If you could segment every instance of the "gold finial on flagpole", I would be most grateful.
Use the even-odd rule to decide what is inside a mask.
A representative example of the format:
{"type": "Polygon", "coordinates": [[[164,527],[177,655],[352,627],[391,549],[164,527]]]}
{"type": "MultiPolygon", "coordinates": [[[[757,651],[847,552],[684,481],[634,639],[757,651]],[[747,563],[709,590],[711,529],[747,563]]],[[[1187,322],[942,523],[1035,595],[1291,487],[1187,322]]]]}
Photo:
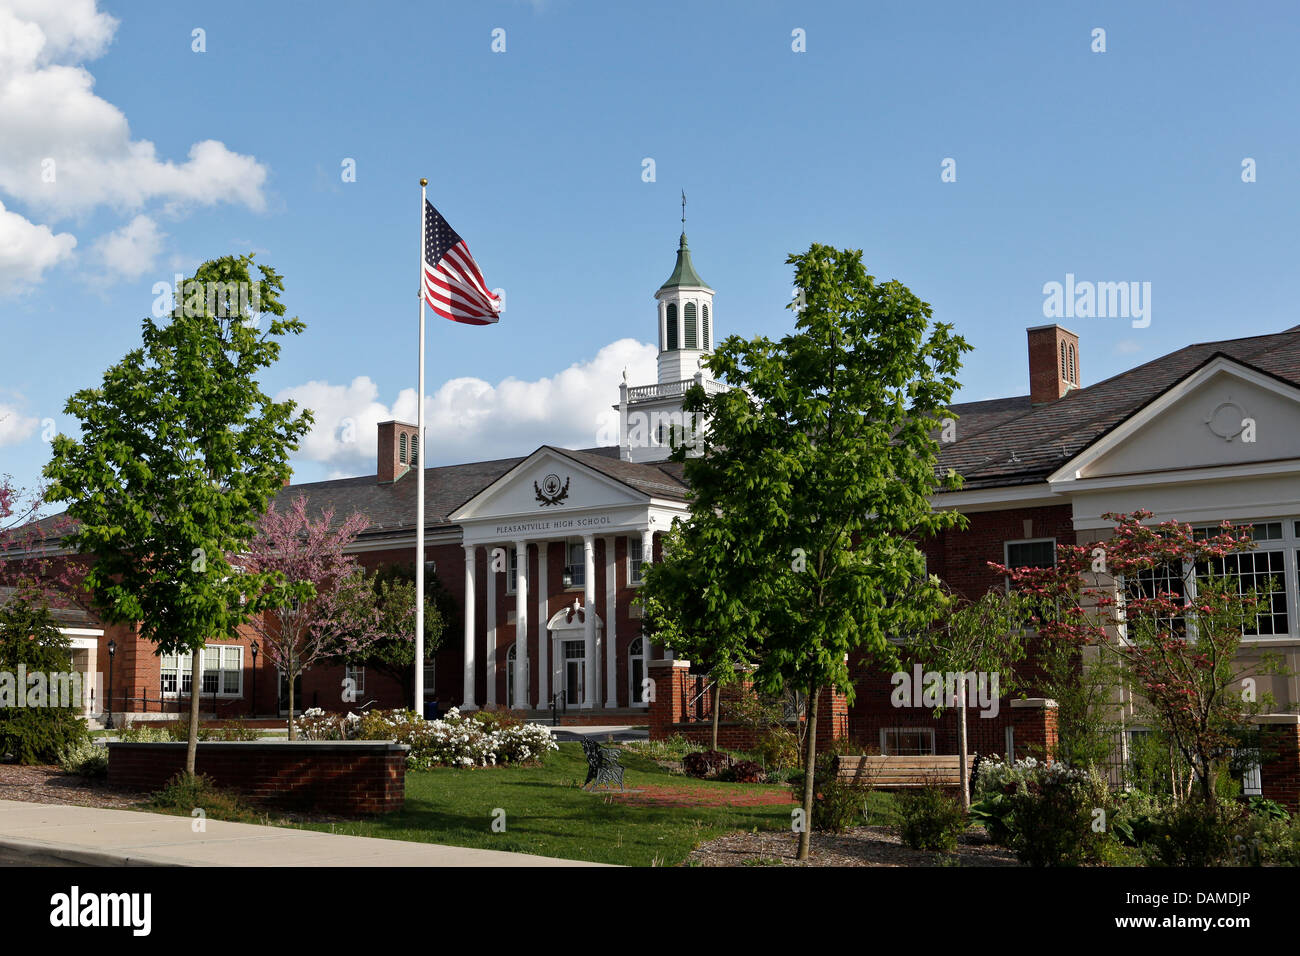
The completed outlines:
{"type": "Polygon", "coordinates": [[[429,181],[425,178],[421,178],[420,180],[420,184],[422,187],[426,187],[429,181]]]}

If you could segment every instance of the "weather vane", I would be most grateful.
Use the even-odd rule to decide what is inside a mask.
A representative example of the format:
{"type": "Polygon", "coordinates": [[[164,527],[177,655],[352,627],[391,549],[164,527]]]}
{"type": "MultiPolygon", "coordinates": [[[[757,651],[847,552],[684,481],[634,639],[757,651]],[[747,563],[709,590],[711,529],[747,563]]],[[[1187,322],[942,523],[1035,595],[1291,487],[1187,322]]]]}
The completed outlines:
{"type": "Polygon", "coordinates": [[[682,198],[682,216],[681,221],[684,227],[685,219],[685,215],[686,199],[685,194],[683,189],[681,194],[682,198]]]}

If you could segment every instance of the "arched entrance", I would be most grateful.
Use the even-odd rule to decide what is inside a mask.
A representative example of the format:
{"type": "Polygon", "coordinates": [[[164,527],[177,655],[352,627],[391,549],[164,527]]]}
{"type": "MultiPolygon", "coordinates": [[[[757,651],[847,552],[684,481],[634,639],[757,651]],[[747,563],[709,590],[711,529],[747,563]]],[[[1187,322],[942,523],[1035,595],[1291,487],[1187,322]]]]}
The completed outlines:
{"type": "Polygon", "coordinates": [[[600,696],[599,677],[595,657],[603,629],[603,623],[595,611],[589,612],[575,600],[573,605],[554,614],[547,623],[547,632],[551,642],[552,680],[553,693],[564,692],[566,706],[593,707],[600,696]],[[593,621],[592,637],[587,634],[586,613],[591,613],[593,621]]]}

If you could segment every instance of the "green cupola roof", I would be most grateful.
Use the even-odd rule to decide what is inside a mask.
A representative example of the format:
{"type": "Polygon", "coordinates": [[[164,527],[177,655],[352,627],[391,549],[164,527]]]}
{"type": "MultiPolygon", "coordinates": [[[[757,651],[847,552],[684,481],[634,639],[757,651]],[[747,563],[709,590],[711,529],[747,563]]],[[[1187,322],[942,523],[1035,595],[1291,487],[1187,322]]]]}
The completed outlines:
{"type": "Polygon", "coordinates": [[[660,287],[660,291],[666,289],[682,287],[699,287],[713,291],[696,272],[692,262],[684,230],[681,235],[675,268],[666,282],[660,287]]]}

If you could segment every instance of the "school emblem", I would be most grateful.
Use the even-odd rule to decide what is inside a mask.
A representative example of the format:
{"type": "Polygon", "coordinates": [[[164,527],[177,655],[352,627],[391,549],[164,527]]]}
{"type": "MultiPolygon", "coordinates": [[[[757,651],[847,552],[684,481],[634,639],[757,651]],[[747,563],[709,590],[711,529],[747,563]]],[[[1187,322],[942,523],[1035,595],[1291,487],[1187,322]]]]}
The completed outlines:
{"type": "Polygon", "coordinates": [[[542,480],[540,487],[535,480],[534,485],[536,498],[542,507],[561,504],[567,498],[570,480],[567,476],[561,485],[561,480],[556,474],[549,474],[542,480]]]}

